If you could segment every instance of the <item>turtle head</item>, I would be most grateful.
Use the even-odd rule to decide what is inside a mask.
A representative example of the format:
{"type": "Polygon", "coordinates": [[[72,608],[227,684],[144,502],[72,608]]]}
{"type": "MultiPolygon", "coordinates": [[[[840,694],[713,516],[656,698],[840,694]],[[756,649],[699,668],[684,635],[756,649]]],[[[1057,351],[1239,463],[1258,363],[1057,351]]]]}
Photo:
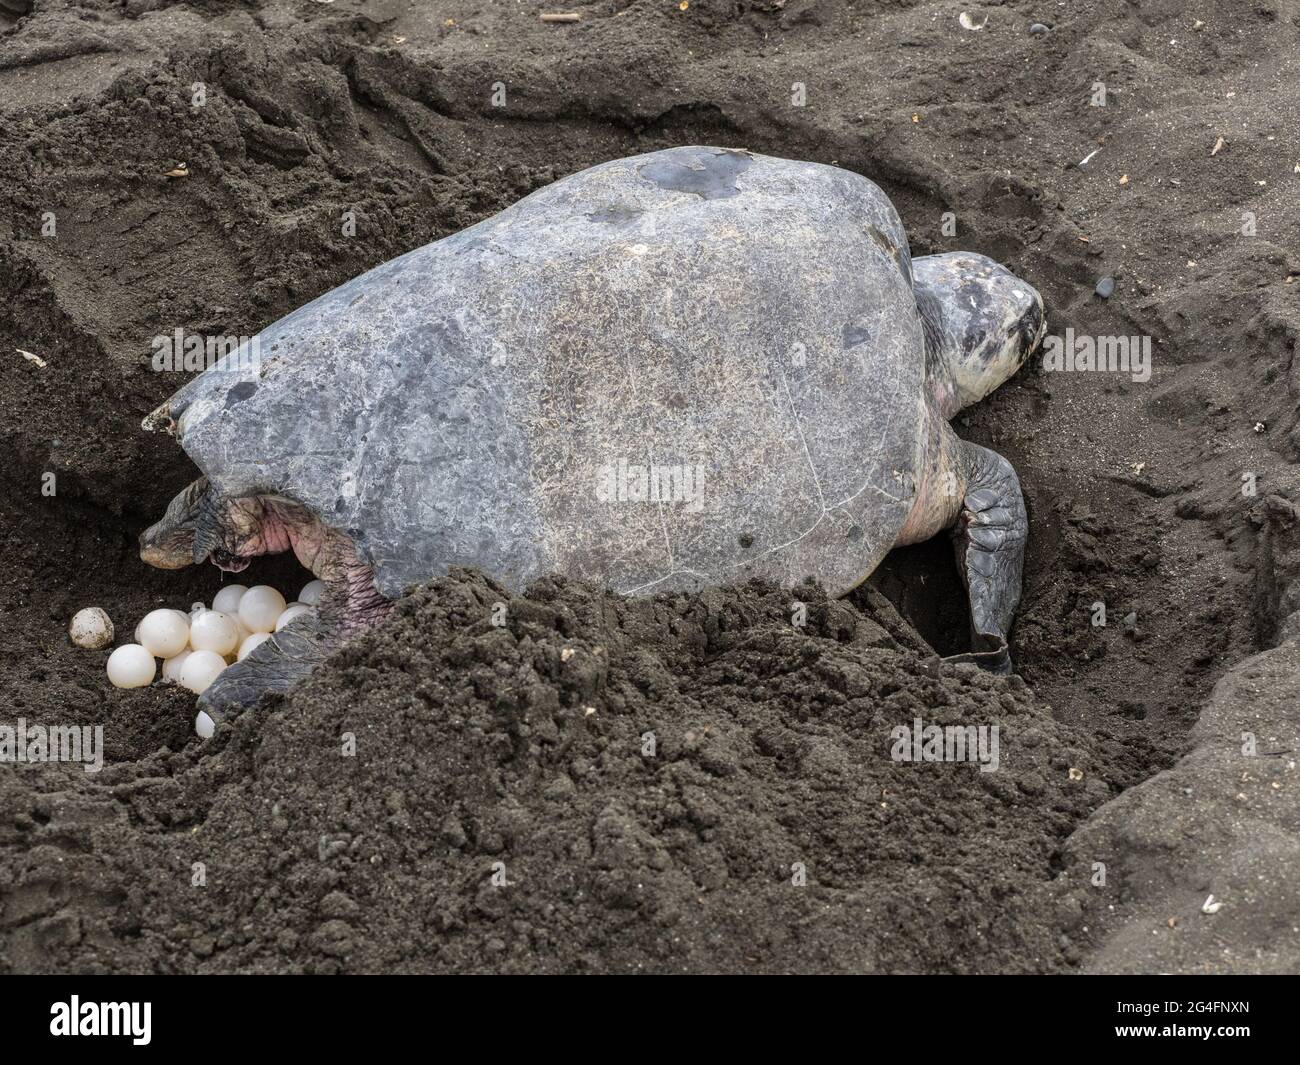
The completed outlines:
{"type": "Polygon", "coordinates": [[[1034,288],[992,259],[973,253],[961,252],[921,257],[913,260],[914,290],[925,336],[927,376],[933,400],[947,418],[981,399],[1017,373],[1041,339],[1045,326],[1042,298],[1034,288]]]}
{"type": "Polygon", "coordinates": [[[295,525],[311,526],[311,519],[300,506],[291,501],[258,492],[233,493],[201,476],[183,490],[170,503],[163,518],[144,532],[139,539],[141,560],[160,568],[175,569],[209,560],[227,572],[239,572],[248,567],[251,557],[287,550],[292,544],[291,532],[295,525]]]}
{"type": "Polygon", "coordinates": [[[165,569],[179,569],[194,562],[194,541],[202,504],[208,494],[209,486],[207,478],[201,476],[175,496],[161,519],[142,533],[139,538],[140,557],[148,564],[165,569]]]}

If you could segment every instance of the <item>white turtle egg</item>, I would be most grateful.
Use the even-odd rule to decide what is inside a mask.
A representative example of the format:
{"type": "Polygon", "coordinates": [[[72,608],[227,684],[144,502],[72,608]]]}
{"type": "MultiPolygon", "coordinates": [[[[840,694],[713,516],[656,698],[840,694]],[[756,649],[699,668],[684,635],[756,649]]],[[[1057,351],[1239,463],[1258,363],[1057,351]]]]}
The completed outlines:
{"type": "Polygon", "coordinates": [[[195,617],[190,628],[190,645],[196,651],[212,651],[219,655],[231,654],[239,644],[239,631],[237,623],[230,615],[214,610],[209,610],[195,617]]]}
{"type": "Polygon", "coordinates": [[[114,637],[114,626],[107,613],[100,607],[87,607],[76,612],[72,618],[68,630],[70,639],[76,646],[87,649],[101,649],[110,645],[114,637]]]}
{"type": "Polygon", "coordinates": [[[189,612],[190,619],[202,613],[208,609],[204,603],[200,602],[196,602],[191,605],[189,612]]]}
{"type": "Polygon", "coordinates": [[[114,650],[107,661],[107,672],[110,682],[115,686],[121,688],[131,688],[147,686],[154,680],[156,669],[154,658],[143,646],[136,644],[125,644],[114,650]]]}
{"type": "Polygon", "coordinates": [[[136,630],[138,642],[155,657],[166,659],[174,657],[184,650],[190,638],[190,626],[188,618],[183,620],[178,616],[179,612],[168,609],[157,609],[145,615],[136,630]]]}
{"type": "Polygon", "coordinates": [[[221,655],[211,650],[195,650],[187,658],[180,670],[180,685],[197,694],[201,694],[226,667],[226,662],[221,655]]]}
{"type": "Polygon", "coordinates": [[[302,603],[296,603],[287,607],[280,615],[275,624],[275,631],[280,631],[296,618],[313,612],[313,607],[302,603]]]}
{"type": "Polygon", "coordinates": [[[211,609],[232,615],[237,612],[240,600],[247,591],[247,587],[241,584],[224,585],[213,600],[211,609]]]}
{"type": "Polygon", "coordinates": [[[285,609],[287,603],[279,591],[269,586],[261,585],[249,589],[241,599],[238,612],[240,621],[252,632],[272,632],[276,622],[285,609]]]}
{"type": "Polygon", "coordinates": [[[298,597],[298,602],[311,606],[317,605],[324,591],[325,587],[323,580],[316,579],[304,586],[298,597]]]}
{"type": "Polygon", "coordinates": [[[206,712],[201,711],[196,715],[195,724],[195,729],[198,736],[204,739],[211,738],[215,730],[215,724],[213,720],[206,712]]]}
{"type": "Polygon", "coordinates": [[[167,612],[173,615],[188,628],[192,620],[192,615],[182,610],[169,608],[167,612]]]}
{"type": "Polygon", "coordinates": [[[185,649],[164,661],[162,669],[162,678],[164,682],[173,683],[179,683],[181,670],[186,660],[193,653],[190,649],[185,649]]]}
{"type": "Polygon", "coordinates": [[[261,632],[248,635],[240,644],[237,654],[237,660],[242,660],[254,649],[261,643],[270,637],[271,633],[261,632]]]}

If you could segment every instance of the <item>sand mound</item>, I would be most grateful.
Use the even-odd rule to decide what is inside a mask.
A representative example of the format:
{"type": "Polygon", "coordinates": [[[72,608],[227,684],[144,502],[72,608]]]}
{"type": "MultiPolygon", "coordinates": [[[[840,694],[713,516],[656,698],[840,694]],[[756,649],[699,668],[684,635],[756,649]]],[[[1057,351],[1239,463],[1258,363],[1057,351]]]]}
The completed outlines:
{"type": "Polygon", "coordinates": [[[287,700],[237,719],[210,747],[109,769],[74,791],[35,797],[15,811],[3,869],[7,917],[20,894],[26,911],[6,953],[10,967],[213,971],[746,970],[983,971],[1060,966],[1068,946],[1052,939],[1043,906],[1056,841],[1112,792],[1103,765],[1124,766],[1123,748],[1056,723],[1020,680],[941,666],[881,596],[867,592],[862,609],[808,589],[806,626],[792,625],[791,594],[759,586],[631,602],[558,580],[515,600],[479,575],[457,574],[404,599],[389,622],[344,649],[287,700]],[[999,727],[998,766],[893,760],[893,728],[923,724],[999,727]],[[51,916],[63,892],[98,901],[71,920],[51,916]]]}

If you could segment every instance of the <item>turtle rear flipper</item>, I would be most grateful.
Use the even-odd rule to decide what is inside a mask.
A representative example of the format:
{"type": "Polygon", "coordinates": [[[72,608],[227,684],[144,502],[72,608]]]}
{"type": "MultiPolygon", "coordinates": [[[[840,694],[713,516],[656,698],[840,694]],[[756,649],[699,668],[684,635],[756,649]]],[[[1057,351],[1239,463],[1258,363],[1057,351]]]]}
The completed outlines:
{"type": "Polygon", "coordinates": [[[1012,672],[1007,637],[1020,598],[1023,557],[1028,533],[1028,521],[1018,478],[1012,465],[997,453],[967,441],[962,448],[970,468],[964,497],[953,534],[958,566],[967,586],[970,608],[972,652],[945,659],[951,662],[973,662],[999,674],[1012,672]]]}
{"type": "Polygon", "coordinates": [[[196,729],[206,739],[223,719],[256,706],[265,693],[286,693],[327,657],[330,648],[319,632],[316,621],[309,617],[300,617],[259,644],[243,659],[223,670],[199,698],[196,729]]]}

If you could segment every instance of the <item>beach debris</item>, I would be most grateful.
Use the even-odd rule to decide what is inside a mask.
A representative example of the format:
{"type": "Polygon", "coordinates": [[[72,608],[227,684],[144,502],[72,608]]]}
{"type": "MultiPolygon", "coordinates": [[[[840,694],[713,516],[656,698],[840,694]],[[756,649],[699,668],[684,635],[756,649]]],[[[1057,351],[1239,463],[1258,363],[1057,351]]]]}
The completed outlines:
{"type": "Polygon", "coordinates": [[[28,361],[33,363],[39,368],[45,368],[48,364],[42,357],[32,352],[22,349],[15,349],[16,353],[28,361]]]}
{"type": "Polygon", "coordinates": [[[182,161],[176,164],[173,169],[166,172],[165,176],[171,178],[181,178],[189,176],[188,164],[182,161]]]}
{"type": "Polygon", "coordinates": [[[540,14],[540,21],[548,23],[575,23],[580,21],[582,16],[580,12],[545,12],[540,14]]]}
{"type": "Polygon", "coordinates": [[[1114,293],[1115,287],[1115,281],[1113,277],[1107,276],[1100,279],[1095,288],[1095,293],[1100,297],[1107,300],[1114,293]]]}
{"type": "Polygon", "coordinates": [[[1216,900],[1214,894],[1209,894],[1201,907],[1202,914],[1212,915],[1218,912],[1224,904],[1220,901],[1216,900]]]}
{"type": "Polygon", "coordinates": [[[962,11],[959,16],[958,22],[964,29],[972,31],[978,31],[983,29],[987,25],[989,16],[985,14],[981,16],[972,16],[970,13],[962,11]]]}
{"type": "Polygon", "coordinates": [[[1070,767],[1068,770],[1068,778],[1072,781],[1081,781],[1084,777],[1084,773],[1082,769],[1075,767],[1070,767]]]}
{"type": "Polygon", "coordinates": [[[1122,186],[1126,186],[1129,182],[1129,178],[1127,174],[1123,174],[1120,178],[1118,183],[1122,186]]]}
{"type": "Polygon", "coordinates": [[[1266,423],[1262,421],[1257,421],[1253,427],[1253,431],[1258,434],[1266,432],[1266,423]]]}
{"type": "Polygon", "coordinates": [[[1218,154],[1223,148],[1225,144],[1225,139],[1220,135],[1216,140],[1216,141],[1210,152],[1210,156],[1212,157],[1218,154]]]}
{"type": "Polygon", "coordinates": [[[1077,165],[1080,167],[1086,166],[1102,149],[1098,147],[1086,155],[1077,165]]]}

